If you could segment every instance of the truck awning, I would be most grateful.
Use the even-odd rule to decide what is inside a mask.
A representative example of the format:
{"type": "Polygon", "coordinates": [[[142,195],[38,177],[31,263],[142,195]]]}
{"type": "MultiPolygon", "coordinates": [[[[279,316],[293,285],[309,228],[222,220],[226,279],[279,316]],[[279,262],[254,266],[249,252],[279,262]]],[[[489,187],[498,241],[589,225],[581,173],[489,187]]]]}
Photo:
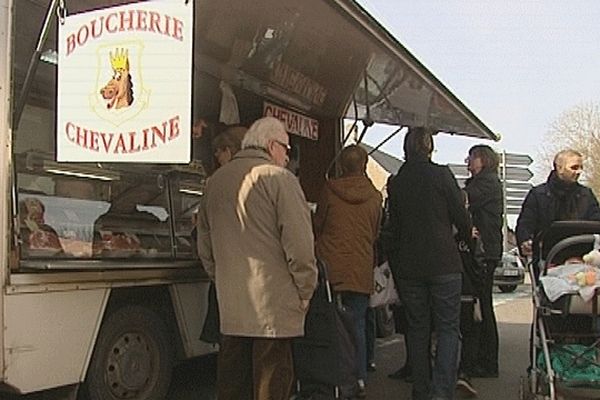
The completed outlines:
{"type": "MultiPolygon", "coordinates": [[[[370,15],[353,0],[255,0],[250,2],[239,0],[197,0],[191,3],[195,8],[194,78],[196,106],[216,100],[202,94],[202,78],[206,74],[257,95],[313,117],[341,118],[345,116],[400,126],[424,126],[439,131],[482,138],[498,139],[496,135],[370,15]]],[[[22,84],[50,0],[36,0],[19,5],[15,24],[19,45],[15,47],[13,63],[16,87],[22,84]]],[[[29,95],[30,103],[53,103],[55,69],[42,62],[29,95]]],[[[79,0],[66,3],[70,14],[127,3],[132,0],[79,0]]],[[[51,34],[43,49],[45,54],[56,50],[56,34],[51,34]]],[[[51,31],[56,32],[56,19],[51,24],[51,31]]]]}
{"type": "Polygon", "coordinates": [[[374,44],[372,56],[353,98],[357,107],[352,106],[348,109],[347,116],[353,119],[357,111],[359,119],[369,119],[375,122],[401,126],[425,126],[437,131],[499,141],[499,137],[472,112],[435,76],[374,18],[354,0],[335,0],[339,7],[350,16],[359,25],[374,44]]]}

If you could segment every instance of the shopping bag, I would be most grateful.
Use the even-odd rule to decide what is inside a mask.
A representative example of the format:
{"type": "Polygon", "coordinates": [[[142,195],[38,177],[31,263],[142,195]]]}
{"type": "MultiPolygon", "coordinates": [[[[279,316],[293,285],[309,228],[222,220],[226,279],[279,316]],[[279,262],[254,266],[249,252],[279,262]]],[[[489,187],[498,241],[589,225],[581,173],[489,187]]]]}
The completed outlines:
{"type": "Polygon", "coordinates": [[[387,261],[374,268],[374,292],[370,295],[369,306],[373,308],[389,304],[393,304],[399,302],[399,298],[395,286],[392,274],[388,263],[387,261]]]}

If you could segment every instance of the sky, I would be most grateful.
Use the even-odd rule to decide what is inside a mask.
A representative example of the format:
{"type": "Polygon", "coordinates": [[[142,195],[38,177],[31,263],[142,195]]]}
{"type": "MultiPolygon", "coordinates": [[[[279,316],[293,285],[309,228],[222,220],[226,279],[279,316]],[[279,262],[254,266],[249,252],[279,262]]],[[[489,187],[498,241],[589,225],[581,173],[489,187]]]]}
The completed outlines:
{"type": "MultiPolygon", "coordinates": [[[[462,163],[469,148],[476,143],[487,143],[498,151],[530,155],[533,159],[534,184],[545,180],[551,166],[541,164],[539,154],[549,127],[562,113],[579,104],[597,102],[600,98],[600,0],[356,0],[389,31],[494,132],[500,134],[502,138],[499,142],[465,139],[456,136],[440,135],[436,137],[436,151],[432,158],[438,163],[462,163]]],[[[366,134],[364,141],[369,144],[377,144],[396,128],[388,126],[377,126],[366,134]]],[[[383,146],[382,150],[401,158],[402,137],[398,136],[383,146]]]]}

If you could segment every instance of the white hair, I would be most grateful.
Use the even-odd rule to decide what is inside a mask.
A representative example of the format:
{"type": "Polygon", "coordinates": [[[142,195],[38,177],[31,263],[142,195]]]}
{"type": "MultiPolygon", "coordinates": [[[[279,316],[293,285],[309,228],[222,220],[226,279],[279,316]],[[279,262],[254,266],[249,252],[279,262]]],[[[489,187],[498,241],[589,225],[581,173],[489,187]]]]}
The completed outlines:
{"type": "Polygon", "coordinates": [[[244,137],[241,145],[242,149],[253,147],[267,149],[270,140],[277,140],[283,135],[287,135],[284,124],[274,117],[264,117],[255,121],[249,128],[244,137]]]}

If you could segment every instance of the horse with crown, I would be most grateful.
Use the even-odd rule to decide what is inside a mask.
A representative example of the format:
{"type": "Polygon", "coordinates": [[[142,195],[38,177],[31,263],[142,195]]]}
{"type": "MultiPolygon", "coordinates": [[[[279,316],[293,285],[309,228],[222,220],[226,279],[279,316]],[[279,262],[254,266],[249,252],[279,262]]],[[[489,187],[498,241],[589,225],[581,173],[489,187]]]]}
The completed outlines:
{"type": "Polygon", "coordinates": [[[110,61],[113,71],[113,75],[109,82],[99,91],[103,98],[107,101],[107,109],[119,109],[128,107],[132,104],[134,99],[133,92],[133,85],[129,69],[128,49],[116,49],[114,54],[109,52],[110,61]]]}

